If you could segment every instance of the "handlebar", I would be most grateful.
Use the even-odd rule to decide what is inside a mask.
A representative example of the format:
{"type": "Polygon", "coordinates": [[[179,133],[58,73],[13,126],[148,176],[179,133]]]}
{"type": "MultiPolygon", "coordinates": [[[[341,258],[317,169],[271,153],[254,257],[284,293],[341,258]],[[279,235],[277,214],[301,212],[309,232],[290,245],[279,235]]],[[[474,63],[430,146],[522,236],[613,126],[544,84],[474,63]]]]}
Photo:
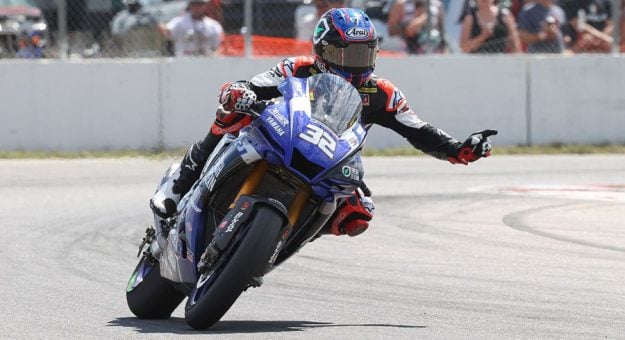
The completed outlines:
{"type": "Polygon", "coordinates": [[[249,110],[239,110],[235,111],[237,112],[249,115],[255,118],[259,117],[261,113],[267,106],[271,104],[272,100],[259,100],[253,104],[249,110]]]}
{"type": "Polygon", "coordinates": [[[372,196],[372,192],[363,180],[360,185],[360,189],[362,190],[365,197],[370,197],[372,196]]]}

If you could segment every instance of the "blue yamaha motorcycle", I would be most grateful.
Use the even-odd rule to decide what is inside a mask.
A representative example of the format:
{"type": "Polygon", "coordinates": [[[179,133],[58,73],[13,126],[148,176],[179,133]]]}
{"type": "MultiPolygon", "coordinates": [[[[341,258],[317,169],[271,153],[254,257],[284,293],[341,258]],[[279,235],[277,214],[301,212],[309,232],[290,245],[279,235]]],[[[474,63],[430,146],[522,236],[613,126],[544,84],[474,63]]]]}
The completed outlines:
{"type": "MultiPolygon", "coordinates": [[[[127,302],[132,312],[140,318],[167,318],[186,296],[185,320],[194,329],[205,329],[218,322],[245,289],[260,286],[263,276],[295,253],[317,235],[336,209],[337,199],[350,196],[361,185],[364,173],[360,153],[367,133],[359,120],[362,107],[360,94],[352,85],[336,75],[320,74],[306,79],[288,78],[278,87],[283,97],[259,103],[250,113],[256,117],[251,125],[241,130],[238,136],[226,135],[212,153],[199,179],[181,201],[174,217],[164,220],[155,215],[155,229],[149,227],[139,252],[142,256],[127,285],[127,302]]],[[[166,173],[161,184],[177,170],[175,164],[166,173]]]]}

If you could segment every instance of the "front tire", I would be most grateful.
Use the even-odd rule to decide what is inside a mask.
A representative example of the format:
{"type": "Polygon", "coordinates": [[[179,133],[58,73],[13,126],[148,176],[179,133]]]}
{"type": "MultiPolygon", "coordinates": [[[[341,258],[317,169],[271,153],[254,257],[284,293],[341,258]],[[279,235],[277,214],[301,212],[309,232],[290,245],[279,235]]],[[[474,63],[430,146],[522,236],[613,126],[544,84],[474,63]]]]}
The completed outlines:
{"type": "Polygon", "coordinates": [[[188,299],[185,310],[185,318],[187,323],[196,330],[206,329],[217,323],[228,310],[251,281],[254,276],[263,276],[278,241],[283,224],[283,218],[278,212],[266,206],[259,206],[258,210],[252,220],[233,242],[233,246],[222,255],[223,261],[219,259],[211,270],[212,274],[203,285],[194,289],[188,299]]]}
{"type": "Polygon", "coordinates": [[[130,309],[138,318],[145,319],[168,319],[171,314],[184,298],[184,294],[177,290],[172,282],[161,277],[159,263],[148,259],[144,256],[135,269],[128,284],[126,293],[127,303],[130,309]]]}

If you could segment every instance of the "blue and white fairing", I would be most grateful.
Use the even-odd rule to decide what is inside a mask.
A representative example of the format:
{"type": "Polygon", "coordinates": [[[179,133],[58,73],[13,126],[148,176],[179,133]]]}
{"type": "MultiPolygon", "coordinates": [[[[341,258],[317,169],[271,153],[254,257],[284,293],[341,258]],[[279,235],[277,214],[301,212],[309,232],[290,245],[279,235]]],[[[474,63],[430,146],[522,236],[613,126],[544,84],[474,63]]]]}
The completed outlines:
{"type": "Polygon", "coordinates": [[[366,131],[360,122],[362,106],[361,98],[356,88],[338,76],[323,73],[305,79],[289,77],[277,87],[284,97],[266,108],[248,130],[245,137],[261,156],[272,164],[282,165],[311,185],[314,194],[328,201],[332,201],[336,198],[350,195],[361,183],[364,173],[359,153],[366,136],[366,131]]]}
{"type": "Polygon", "coordinates": [[[330,74],[320,74],[305,79],[288,78],[278,87],[284,97],[265,108],[251,125],[243,129],[237,138],[226,134],[207,162],[200,179],[178,205],[179,216],[174,227],[170,230],[159,261],[162,276],[175,282],[193,283],[197,281],[197,265],[205,248],[207,215],[206,202],[218,182],[227,179],[229,173],[245,164],[252,164],[262,159],[277,166],[288,170],[310,185],[314,196],[333,203],[337,198],[351,196],[354,190],[361,185],[364,173],[359,152],[365,139],[366,133],[359,120],[362,107],[360,95],[352,85],[341,78],[330,74]]]}

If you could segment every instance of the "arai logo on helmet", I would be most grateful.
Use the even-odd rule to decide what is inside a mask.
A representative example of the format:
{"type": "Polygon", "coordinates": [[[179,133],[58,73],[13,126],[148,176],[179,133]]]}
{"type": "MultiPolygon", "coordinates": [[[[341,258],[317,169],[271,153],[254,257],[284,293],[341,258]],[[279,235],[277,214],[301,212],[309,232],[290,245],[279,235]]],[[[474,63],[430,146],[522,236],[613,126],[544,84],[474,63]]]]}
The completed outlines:
{"type": "Polygon", "coordinates": [[[345,33],[348,38],[355,40],[365,40],[369,39],[369,32],[367,29],[359,27],[353,27],[349,29],[345,33]]]}

